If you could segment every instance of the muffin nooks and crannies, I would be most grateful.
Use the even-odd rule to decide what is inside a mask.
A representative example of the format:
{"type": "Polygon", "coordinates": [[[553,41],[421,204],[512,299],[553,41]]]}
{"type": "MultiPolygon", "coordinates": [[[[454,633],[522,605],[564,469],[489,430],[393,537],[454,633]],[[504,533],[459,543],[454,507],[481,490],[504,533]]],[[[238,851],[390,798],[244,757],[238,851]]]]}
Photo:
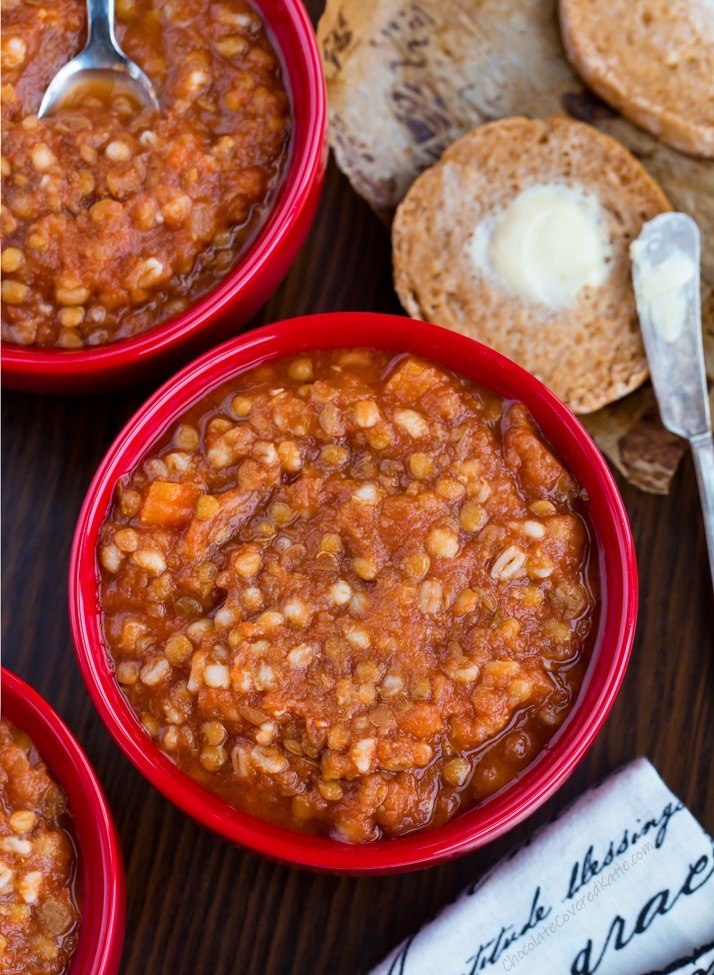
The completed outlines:
{"type": "Polygon", "coordinates": [[[565,49],[572,66],[589,87],[628,118],[668,144],[685,152],[710,158],[714,157],[714,8],[708,0],[560,0],[560,22],[565,49]]]}
{"type": "Polygon", "coordinates": [[[632,155],[617,142],[585,124],[555,116],[547,120],[509,118],[481,126],[453,144],[438,163],[416,180],[398,209],[393,226],[393,253],[396,289],[408,314],[460,331],[504,353],[538,376],[574,411],[589,413],[637,388],[647,376],[647,364],[639,329],[630,275],[629,244],[638,235],[644,222],[671,207],[661,190],[632,155]]]}

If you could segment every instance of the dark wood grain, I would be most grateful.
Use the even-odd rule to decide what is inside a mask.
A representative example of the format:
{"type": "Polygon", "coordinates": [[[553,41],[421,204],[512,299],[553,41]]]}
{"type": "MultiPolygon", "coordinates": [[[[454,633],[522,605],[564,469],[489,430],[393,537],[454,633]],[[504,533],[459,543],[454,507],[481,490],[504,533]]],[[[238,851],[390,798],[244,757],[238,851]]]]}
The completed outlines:
{"type": "MultiPolygon", "coordinates": [[[[666,782],[711,832],[714,828],[712,649],[713,605],[694,475],[688,458],[667,497],[647,496],[621,483],[636,540],[640,569],[640,620],[632,661],[622,690],[605,728],[583,763],[556,796],[514,832],[485,849],[446,866],[399,877],[356,879],[317,875],[288,869],[230,846],[194,823],[156,793],[125,759],[96,715],[80,676],[69,635],[66,605],[66,570],[74,523],[91,476],[114,435],[151,390],[149,386],[85,398],[54,398],[6,392],[3,397],[3,485],[2,642],[5,664],[38,689],[62,715],[86,750],[106,790],[120,833],[127,869],[128,925],[122,972],[129,975],[351,975],[366,970],[495,861],[594,782],[636,755],[648,755],[666,782]]],[[[388,233],[331,164],[318,219],[292,271],[253,325],[314,311],[356,309],[400,312],[392,287],[388,233]]]]}

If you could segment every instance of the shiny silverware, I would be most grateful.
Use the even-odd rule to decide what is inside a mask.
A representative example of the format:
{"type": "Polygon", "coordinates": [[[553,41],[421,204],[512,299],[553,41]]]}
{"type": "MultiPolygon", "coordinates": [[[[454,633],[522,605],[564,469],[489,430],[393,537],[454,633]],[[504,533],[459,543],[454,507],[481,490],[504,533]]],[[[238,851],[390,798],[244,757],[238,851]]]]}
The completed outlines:
{"type": "Polygon", "coordinates": [[[71,104],[78,94],[87,89],[107,95],[122,93],[132,98],[142,107],[149,107],[157,111],[159,107],[157,98],[150,80],[136,63],[126,56],[117,43],[114,32],[114,0],[87,0],[87,42],[82,52],[62,67],[50,83],[42,100],[38,115],[42,117],[51,114],[63,105],[71,104]]]}
{"type": "Polygon", "coordinates": [[[700,290],[700,235],[695,221],[682,213],[664,213],[646,223],[639,237],[631,246],[634,286],[640,322],[652,380],[662,420],[669,431],[688,440],[691,445],[702,504],[711,573],[714,581],[714,448],[703,351],[700,290]]]}

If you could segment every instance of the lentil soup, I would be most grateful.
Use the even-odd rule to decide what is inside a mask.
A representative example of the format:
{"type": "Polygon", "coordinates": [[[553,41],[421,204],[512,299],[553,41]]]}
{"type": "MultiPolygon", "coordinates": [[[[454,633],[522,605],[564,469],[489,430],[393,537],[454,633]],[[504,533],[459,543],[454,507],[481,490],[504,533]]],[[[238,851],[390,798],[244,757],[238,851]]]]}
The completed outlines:
{"type": "Polygon", "coordinates": [[[36,115],[44,91],[56,71],[82,48],[87,27],[84,0],[14,0],[3,4],[2,70],[2,339],[20,345],[76,349],[134,336],[178,314],[215,286],[234,266],[257,231],[275,195],[286,160],[291,130],[290,108],[279,62],[259,14],[243,0],[116,0],[116,35],[125,52],[147,72],[160,99],[160,115],[134,105],[120,92],[108,105],[97,91],[41,120],[36,115]]]}
{"type": "Polygon", "coordinates": [[[79,914],[75,893],[76,855],[68,829],[67,799],[63,791],[50,775],[27,734],[3,719],[0,723],[0,971],[6,975],[64,975],[76,946],[79,914]]]}
{"type": "Polygon", "coordinates": [[[502,398],[424,359],[369,350],[341,350],[281,359],[244,373],[194,405],[132,473],[121,480],[98,545],[103,633],[123,692],[149,735],[179,768],[237,808],[277,824],[350,842],[366,842],[444,823],[504,787],[535,759],[567,716],[581,688],[598,619],[598,576],[579,486],[557,459],[524,406],[502,398]]]}

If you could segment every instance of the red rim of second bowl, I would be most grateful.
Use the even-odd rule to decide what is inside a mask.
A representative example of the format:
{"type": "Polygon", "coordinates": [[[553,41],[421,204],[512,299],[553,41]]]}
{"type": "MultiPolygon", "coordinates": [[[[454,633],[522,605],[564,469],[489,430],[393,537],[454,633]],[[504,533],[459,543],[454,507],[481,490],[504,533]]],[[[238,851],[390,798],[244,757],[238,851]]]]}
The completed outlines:
{"type": "MultiPolygon", "coordinates": [[[[277,13],[269,14],[263,11],[274,0],[252,0],[263,14],[268,32],[281,58],[297,124],[301,127],[299,141],[294,134],[281,186],[264,223],[235,268],[214,288],[180,315],[136,336],[84,350],[68,351],[21,346],[3,342],[1,352],[4,381],[19,388],[38,388],[38,381],[62,375],[62,387],[71,393],[73,380],[85,384],[96,378],[112,378],[128,369],[137,369],[147,361],[170,355],[174,349],[196,338],[228,311],[242,288],[250,286],[259,274],[267,274],[266,267],[276,249],[287,246],[294,229],[300,227],[294,246],[296,251],[307,231],[323,180],[327,156],[326,133],[327,103],[322,65],[314,31],[301,0],[279,0],[277,13]],[[277,18],[290,24],[291,35],[288,60],[285,43],[275,39],[275,29],[277,18]],[[301,76],[300,115],[295,109],[296,83],[301,76]]],[[[287,269],[287,265],[275,281],[275,288],[287,269]]]]}
{"type": "Polygon", "coordinates": [[[106,798],[88,759],[68,728],[47,702],[32,688],[13,673],[3,667],[1,671],[2,715],[30,736],[41,757],[67,795],[73,823],[73,837],[78,848],[78,865],[81,888],[80,912],[81,916],[77,948],[71,959],[69,975],[116,975],[122,954],[125,920],[125,891],[123,862],[117,833],[106,798]]]}
{"type": "Polygon", "coordinates": [[[634,547],[623,503],[606,462],[580,423],[541,382],[499,353],[444,328],[392,315],[347,312],[313,315],[267,326],[232,340],[201,357],[162,386],[129,421],[109,449],[88,490],[74,536],[69,573],[69,614],[81,671],[100,715],[123,751],[150,782],[170,800],[205,825],[238,844],[283,861],[313,869],[360,874],[393,872],[431,865],[472,850],[500,836],[530,814],[556,791],[582,758],[605,721],[622,682],[634,638],[637,603],[637,580],[634,547]],[[101,633],[96,550],[100,525],[104,522],[117,478],[130,471],[171,423],[211,388],[264,361],[309,350],[363,346],[417,354],[440,363],[502,395],[523,401],[588,493],[590,523],[595,534],[600,565],[602,596],[599,630],[585,683],[575,707],[549,745],[515,781],[474,809],[440,827],[354,847],[329,839],[290,832],[239,812],[178,770],[146,735],[116,683],[101,633]]]}

